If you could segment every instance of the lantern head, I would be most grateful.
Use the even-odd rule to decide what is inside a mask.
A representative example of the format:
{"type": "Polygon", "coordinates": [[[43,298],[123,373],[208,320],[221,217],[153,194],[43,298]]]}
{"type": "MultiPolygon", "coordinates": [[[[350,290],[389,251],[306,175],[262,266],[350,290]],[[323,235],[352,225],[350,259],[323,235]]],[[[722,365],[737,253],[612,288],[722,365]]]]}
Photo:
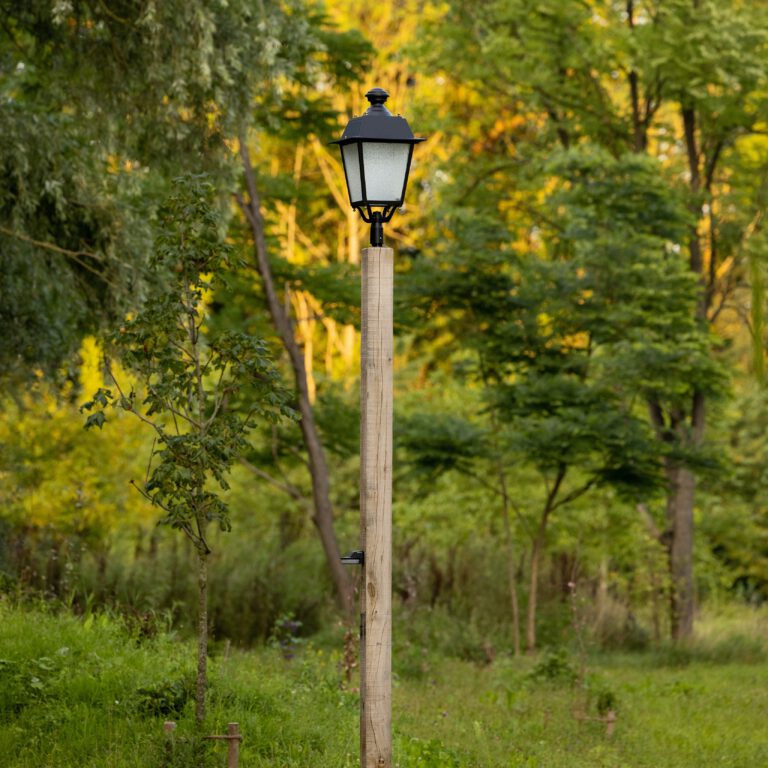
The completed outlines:
{"type": "Polygon", "coordinates": [[[371,105],[363,116],[351,119],[340,139],[334,142],[340,146],[351,207],[359,211],[364,221],[371,224],[371,246],[378,247],[383,245],[383,223],[390,221],[395,210],[403,205],[414,145],[425,139],[415,138],[406,120],[400,116],[395,116],[384,106],[389,94],[381,88],[374,88],[365,94],[371,105]]]}

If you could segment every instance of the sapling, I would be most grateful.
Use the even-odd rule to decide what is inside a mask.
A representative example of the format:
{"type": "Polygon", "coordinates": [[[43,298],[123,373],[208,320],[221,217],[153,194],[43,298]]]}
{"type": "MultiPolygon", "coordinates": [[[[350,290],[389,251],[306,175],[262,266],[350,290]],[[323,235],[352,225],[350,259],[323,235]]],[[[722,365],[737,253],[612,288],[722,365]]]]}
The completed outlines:
{"type": "Polygon", "coordinates": [[[105,365],[111,388],[100,388],[80,410],[89,411],[85,427],[103,426],[108,407],[120,408],[147,424],[154,436],[146,479],[140,483],[130,480],[140,493],[163,512],[160,522],[180,531],[190,540],[197,554],[198,608],[198,665],[195,715],[199,726],[205,718],[205,707],[208,631],[207,602],[208,558],[211,552],[207,533],[211,524],[230,531],[229,511],[221,493],[229,488],[227,477],[233,463],[246,447],[247,433],[260,422],[295,416],[264,341],[239,333],[206,334],[207,297],[231,265],[231,249],[221,241],[220,219],[212,203],[213,189],[202,176],[178,179],[173,193],[160,212],[157,238],[150,263],[151,287],[142,309],[133,317],[127,318],[109,339],[109,345],[126,369],[134,374],[143,395],[127,386],[107,357],[105,365]]]}

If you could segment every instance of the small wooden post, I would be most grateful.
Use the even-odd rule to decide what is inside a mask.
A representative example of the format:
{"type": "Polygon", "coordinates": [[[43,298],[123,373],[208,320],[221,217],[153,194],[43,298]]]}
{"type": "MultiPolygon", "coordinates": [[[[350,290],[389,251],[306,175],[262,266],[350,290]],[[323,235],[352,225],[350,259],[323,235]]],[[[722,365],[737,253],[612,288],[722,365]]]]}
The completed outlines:
{"type": "Polygon", "coordinates": [[[242,738],[239,733],[239,727],[238,723],[228,723],[228,730],[229,739],[228,744],[228,768],[238,768],[239,758],[239,747],[241,739],[242,738]]]}
{"type": "Polygon", "coordinates": [[[238,723],[228,723],[227,735],[215,735],[203,737],[207,740],[226,740],[228,743],[228,768],[238,768],[239,756],[239,745],[242,740],[242,736],[239,731],[239,727],[238,723]]]}
{"type": "Polygon", "coordinates": [[[165,741],[164,746],[165,758],[164,765],[169,766],[172,764],[174,748],[173,734],[176,729],[177,725],[174,721],[165,721],[163,725],[163,730],[165,734],[165,741]]]}
{"type": "Polygon", "coordinates": [[[362,251],[361,386],[361,470],[360,489],[362,548],[365,554],[363,587],[361,601],[361,768],[392,768],[391,705],[391,541],[392,450],[393,286],[393,250],[385,247],[370,247],[362,251]]]}

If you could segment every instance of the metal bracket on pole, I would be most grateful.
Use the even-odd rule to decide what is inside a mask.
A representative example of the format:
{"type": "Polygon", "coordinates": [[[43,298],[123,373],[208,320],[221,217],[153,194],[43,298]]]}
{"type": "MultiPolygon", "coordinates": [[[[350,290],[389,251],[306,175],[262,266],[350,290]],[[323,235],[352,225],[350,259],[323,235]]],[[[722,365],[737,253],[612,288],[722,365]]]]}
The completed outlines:
{"type": "Polygon", "coordinates": [[[343,565],[364,565],[365,560],[365,556],[364,551],[360,550],[343,555],[340,559],[343,565]]]}

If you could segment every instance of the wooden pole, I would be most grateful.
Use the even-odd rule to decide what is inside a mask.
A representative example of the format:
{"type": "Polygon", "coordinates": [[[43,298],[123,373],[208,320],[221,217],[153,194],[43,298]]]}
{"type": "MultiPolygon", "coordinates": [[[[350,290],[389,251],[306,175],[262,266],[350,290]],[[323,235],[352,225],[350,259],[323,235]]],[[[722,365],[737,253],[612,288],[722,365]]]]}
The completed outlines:
{"type": "Polygon", "coordinates": [[[174,741],[173,734],[176,729],[177,725],[174,721],[164,721],[163,728],[165,735],[165,741],[164,746],[165,758],[163,766],[168,766],[172,765],[174,754],[174,741]]]}
{"type": "Polygon", "coordinates": [[[238,768],[239,762],[239,748],[241,737],[239,733],[239,727],[238,723],[228,723],[228,730],[229,739],[228,746],[228,768],[238,768]]]}
{"type": "Polygon", "coordinates": [[[385,247],[370,247],[362,251],[361,388],[361,472],[360,489],[362,545],[364,553],[364,577],[361,601],[361,719],[360,726],[361,768],[392,768],[391,703],[391,540],[392,450],[393,279],[393,250],[385,247]]]}
{"type": "Polygon", "coordinates": [[[227,762],[228,768],[238,768],[239,762],[239,745],[243,738],[239,731],[239,723],[229,723],[227,729],[227,735],[215,735],[203,737],[207,740],[224,740],[228,742],[228,760],[227,762]]]}

